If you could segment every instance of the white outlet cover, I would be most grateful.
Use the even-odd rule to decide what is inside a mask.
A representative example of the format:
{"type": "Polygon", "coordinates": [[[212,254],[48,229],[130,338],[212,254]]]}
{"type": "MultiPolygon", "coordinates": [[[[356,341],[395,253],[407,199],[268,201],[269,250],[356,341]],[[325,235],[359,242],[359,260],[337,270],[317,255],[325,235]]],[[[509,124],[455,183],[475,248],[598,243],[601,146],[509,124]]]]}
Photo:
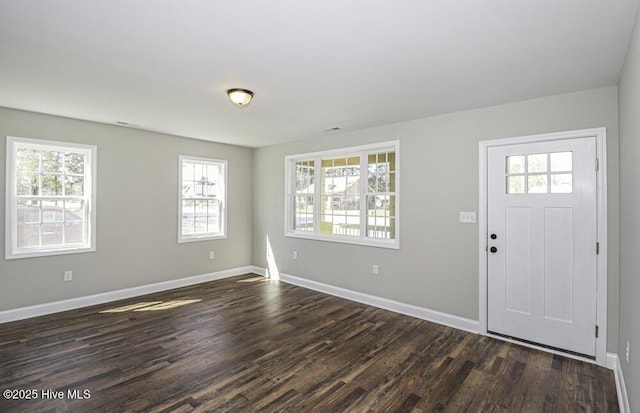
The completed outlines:
{"type": "Polygon", "coordinates": [[[476,212],[465,211],[461,211],[459,214],[459,222],[462,223],[467,223],[471,224],[476,223],[476,212]]]}

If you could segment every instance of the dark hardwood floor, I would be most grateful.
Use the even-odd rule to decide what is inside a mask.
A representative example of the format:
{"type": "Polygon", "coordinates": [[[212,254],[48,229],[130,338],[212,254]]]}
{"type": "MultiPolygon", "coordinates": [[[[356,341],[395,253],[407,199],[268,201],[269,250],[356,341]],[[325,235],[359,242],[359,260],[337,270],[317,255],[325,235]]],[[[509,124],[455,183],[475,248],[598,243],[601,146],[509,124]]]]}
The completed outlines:
{"type": "Polygon", "coordinates": [[[272,411],[301,412],[618,412],[613,372],[597,366],[484,337],[252,275],[246,275],[137,298],[0,325],[0,390],[12,389],[15,397],[37,396],[36,400],[0,400],[0,412],[189,412],[193,411],[234,412],[272,411]]]}

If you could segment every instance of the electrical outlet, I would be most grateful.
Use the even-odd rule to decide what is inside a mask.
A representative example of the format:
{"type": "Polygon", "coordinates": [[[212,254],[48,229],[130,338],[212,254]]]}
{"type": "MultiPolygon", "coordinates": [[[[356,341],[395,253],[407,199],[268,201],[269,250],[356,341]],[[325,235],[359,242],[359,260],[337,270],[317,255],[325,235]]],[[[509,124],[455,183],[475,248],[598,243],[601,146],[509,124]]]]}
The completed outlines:
{"type": "Polygon", "coordinates": [[[379,274],[379,266],[374,264],[372,267],[372,274],[377,275],[379,274]]]}
{"type": "Polygon", "coordinates": [[[215,256],[214,251],[210,251],[209,254],[209,258],[210,260],[214,260],[215,256]]]}
{"type": "Polygon", "coordinates": [[[476,213],[474,212],[461,211],[459,214],[459,221],[460,223],[464,223],[471,224],[476,223],[476,213]]]}
{"type": "Polygon", "coordinates": [[[293,251],[292,255],[292,259],[295,260],[299,259],[298,258],[298,253],[297,251],[293,251]]]}
{"type": "Polygon", "coordinates": [[[625,355],[626,363],[629,364],[630,362],[630,343],[628,340],[626,343],[626,350],[625,355]]]}
{"type": "Polygon", "coordinates": [[[73,275],[72,271],[64,271],[64,276],[63,280],[66,281],[72,281],[73,277],[73,275]]]}

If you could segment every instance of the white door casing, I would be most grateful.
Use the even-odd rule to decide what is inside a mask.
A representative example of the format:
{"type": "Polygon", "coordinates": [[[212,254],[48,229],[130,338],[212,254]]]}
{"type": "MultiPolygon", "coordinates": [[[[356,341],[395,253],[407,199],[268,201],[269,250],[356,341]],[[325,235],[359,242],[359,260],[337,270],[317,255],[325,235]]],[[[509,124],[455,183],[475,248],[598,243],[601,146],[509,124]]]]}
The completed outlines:
{"type": "Polygon", "coordinates": [[[605,130],[597,129],[481,142],[480,239],[480,333],[495,333],[592,357],[600,364],[606,363],[606,263],[606,234],[606,187],[603,183],[606,176],[602,159],[604,155],[605,130]],[[532,153],[547,161],[546,168],[518,171],[517,165],[511,191],[524,193],[507,193],[508,179],[507,159],[525,162],[532,153]],[[550,154],[571,153],[570,170],[551,171],[550,154]],[[544,177],[548,184],[545,193],[527,193],[528,172],[534,183],[544,177]],[[571,177],[571,192],[566,194],[568,186],[556,185],[551,192],[551,180],[565,182],[571,177]],[[596,255],[596,242],[600,242],[600,255],[596,255]],[[596,339],[596,324],[601,331],[596,339]],[[600,158],[600,171],[595,165],[600,158]]]}

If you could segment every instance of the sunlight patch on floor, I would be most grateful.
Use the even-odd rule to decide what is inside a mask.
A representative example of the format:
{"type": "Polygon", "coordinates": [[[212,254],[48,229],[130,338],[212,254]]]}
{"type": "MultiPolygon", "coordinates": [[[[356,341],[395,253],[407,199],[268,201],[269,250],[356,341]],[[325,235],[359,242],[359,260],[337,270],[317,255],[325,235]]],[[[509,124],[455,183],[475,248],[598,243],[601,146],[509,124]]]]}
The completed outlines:
{"type": "Polygon", "coordinates": [[[202,299],[181,299],[183,300],[160,301],[146,302],[142,302],[130,305],[124,306],[102,311],[100,312],[101,314],[118,313],[133,311],[133,312],[154,311],[160,311],[179,307],[193,303],[202,301],[202,299]]]}
{"type": "Polygon", "coordinates": [[[257,276],[259,277],[256,277],[240,280],[236,282],[240,283],[244,283],[259,282],[268,280],[266,278],[262,276],[257,276]]]}

